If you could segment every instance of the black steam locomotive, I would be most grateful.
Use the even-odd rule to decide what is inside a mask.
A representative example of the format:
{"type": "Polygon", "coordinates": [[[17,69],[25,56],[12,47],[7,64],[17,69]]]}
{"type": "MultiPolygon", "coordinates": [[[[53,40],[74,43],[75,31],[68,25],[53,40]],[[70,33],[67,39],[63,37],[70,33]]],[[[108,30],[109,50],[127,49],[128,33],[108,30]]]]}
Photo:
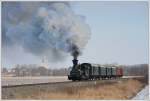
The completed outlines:
{"type": "Polygon", "coordinates": [[[109,78],[107,79],[121,77],[123,76],[123,69],[119,67],[113,66],[103,66],[94,64],[86,63],[78,64],[78,60],[76,59],[74,59],[73,62],[73,66],[71,70],[69,76],[68,74],[68,79],[71,80],[75,81],[76,80],[91,80],[100,79],[104,79],[109,78]]]}

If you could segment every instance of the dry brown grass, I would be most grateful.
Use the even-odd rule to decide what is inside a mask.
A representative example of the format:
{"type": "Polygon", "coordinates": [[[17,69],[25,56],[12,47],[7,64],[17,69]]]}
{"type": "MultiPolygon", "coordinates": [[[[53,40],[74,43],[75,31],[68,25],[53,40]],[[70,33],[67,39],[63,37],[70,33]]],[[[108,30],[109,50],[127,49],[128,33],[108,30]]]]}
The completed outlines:
{"type": "Polygon", "coordinates": [[[71,87],[69,88],[67,87],[60,91],[48,92],[37,91],[37,92],[29,96],[17,95],[16,96],[17,99],[129,99],[133,97],[139,90],[141,90],[144,85],[139,81],[137,80],[131,80],[133,79],[118,83],[103,85],[98,85],[91,87],[83,87],[79,88],[71,87]]]}

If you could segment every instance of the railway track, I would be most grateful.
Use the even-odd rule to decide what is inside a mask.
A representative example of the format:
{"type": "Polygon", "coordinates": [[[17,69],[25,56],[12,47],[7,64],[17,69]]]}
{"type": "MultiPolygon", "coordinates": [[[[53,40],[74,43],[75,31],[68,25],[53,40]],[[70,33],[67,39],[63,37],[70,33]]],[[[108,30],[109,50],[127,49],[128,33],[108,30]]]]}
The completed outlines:
{"type": "Polygon", "coordinates": [[[139,78],[143,78],[143,76],[123,76],[125,77],[114,79],[109,79],[99,80],[95,80],[81,81],[73,81],[75,82],[71,81],[57,82],[53,82],[39,83],[26,84],[12,85],[2,85],[2,88],[11,88],[18,87],[22,87],[27,86],[25,87],[29,86],[33,86],[44,85],[50,85],[48,86],[54,85],[58,85],[69,84],[73,83],[71,84],[75,84],[78,83],[76,84],[81,83],[79,84],[84,83],[88,83],[89,82],[90,83],[95,82],[93,83],[100,82],[107,82],[105,83],[110,82],[117,82],[119,80],[134,79],[139,78]]]}

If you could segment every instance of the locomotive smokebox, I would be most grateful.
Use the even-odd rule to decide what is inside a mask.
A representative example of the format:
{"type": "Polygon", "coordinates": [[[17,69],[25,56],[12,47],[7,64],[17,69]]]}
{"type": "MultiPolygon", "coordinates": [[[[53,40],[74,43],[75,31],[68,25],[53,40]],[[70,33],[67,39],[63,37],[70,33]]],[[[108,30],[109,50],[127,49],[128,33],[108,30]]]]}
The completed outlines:
{"type": "Polygon", "coordinates": [[[78,61],[79,60],[75,59],[71,61],[73,61],[73,66],[74,68],[77,64],[78,66],[78,61]]]}

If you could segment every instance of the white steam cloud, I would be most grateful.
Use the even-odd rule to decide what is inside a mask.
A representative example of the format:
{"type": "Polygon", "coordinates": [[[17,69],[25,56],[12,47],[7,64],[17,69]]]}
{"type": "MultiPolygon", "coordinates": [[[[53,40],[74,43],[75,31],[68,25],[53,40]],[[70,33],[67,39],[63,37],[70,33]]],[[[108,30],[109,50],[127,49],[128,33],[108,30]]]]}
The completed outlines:
{"type": "Polygon", "coordinates": [[[69,53],[75,57],[73,58],[77,58],[77,57],[80,53],[87,43],[90,37],[90,30],[88,25],[85,21],[84,17],[79,15],[75,14],[71,8],[70,4],[66,2],[3,2],[2,5],[2,46],[3,46],[7,45],[12,47],[21,46],[25,52],[29,52],[37,56],[48,56],[50,60],[60,61],[60,60],[65,58],[65,54],[69,53]]]}

